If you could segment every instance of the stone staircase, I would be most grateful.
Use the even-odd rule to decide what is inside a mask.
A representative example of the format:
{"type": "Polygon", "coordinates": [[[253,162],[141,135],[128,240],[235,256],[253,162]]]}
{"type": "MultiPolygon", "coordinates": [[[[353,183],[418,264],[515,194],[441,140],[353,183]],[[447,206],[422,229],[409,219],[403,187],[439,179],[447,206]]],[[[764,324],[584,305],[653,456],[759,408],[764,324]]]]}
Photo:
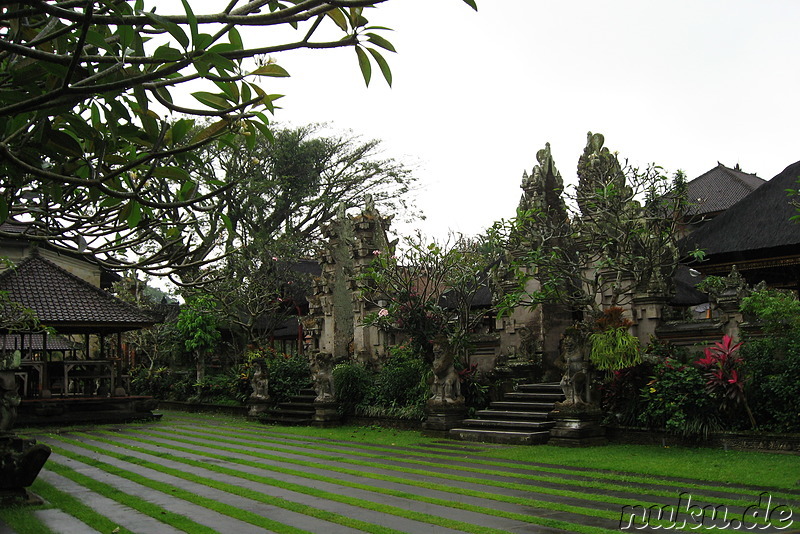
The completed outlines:
{"type": "Polygon", "coordinates": [[[550,438],[550,430],[555,423],[549,420],[549,412],[553,410],[555,403],[565,400],[559,382],[528,384],[518,386],[517,391],[505,394],[502,401],[491,402],[488,409],[476,412],[476,419],[465,419],[458,428],[454,428],[449,431],[450,438],[468,441],[530,445],[546,443],[550,438]]]}
{"type": "Polygon", "coordinates": [[[271,409],[262,417],[262,421],[269,423],[287,425],[311,425],[315,412],[314,401],[317,395],[314,389],[309,387],[301,390],[298,394],[293,396],[289,401],[280,403],[275,407],[271,409]]]}

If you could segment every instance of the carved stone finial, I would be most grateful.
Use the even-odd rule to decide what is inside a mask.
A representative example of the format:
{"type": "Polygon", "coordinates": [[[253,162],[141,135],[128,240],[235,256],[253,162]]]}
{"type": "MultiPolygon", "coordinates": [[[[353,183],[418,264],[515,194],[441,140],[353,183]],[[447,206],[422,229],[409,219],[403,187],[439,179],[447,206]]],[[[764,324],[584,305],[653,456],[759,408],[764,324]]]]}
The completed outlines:
{"type": "Polygon", "coordinates": [[[372,194],[366,194],[364,197],[365,209],[364,211],[368,213],[372,213],[376,211],[374,198],[372,194]]]}

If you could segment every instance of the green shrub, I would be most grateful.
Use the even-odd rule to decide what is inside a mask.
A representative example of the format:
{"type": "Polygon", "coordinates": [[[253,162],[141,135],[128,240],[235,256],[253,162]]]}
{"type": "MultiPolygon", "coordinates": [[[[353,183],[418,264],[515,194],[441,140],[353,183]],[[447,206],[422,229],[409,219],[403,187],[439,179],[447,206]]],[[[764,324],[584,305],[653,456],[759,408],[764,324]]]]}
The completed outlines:
{"type": "Polygon", "coordinates": [[[755,317],[761,324],[768,337],[747,340],[741,350],[744,370],[749,377],[745,390],[754,416],[761,430],[788,432],[800,432],[800,396],[797,391],[800,380],[800,301],[790,292],[771,289],[765,289],[754,292],[743,300],[741,309],[744,313],[755,317]]]}
{"type": "Polygon", "coordinates": [[[390,347],[388,356],[382,368],[377,372],[371,371],[362,365],[353,363],[338,365],[334,370],[334,382],[341,412],[345,414],[372,417],[384,417],[422,420],[425,415],[425,403],[430,395],[428,383],[431,371],[429,365],[406,346],[390,347]]]}
{"type": "Polygon", "coordinates": [[[800,301],[791,293],[773,289],[756,290],[749,296],[742,299],[741,311],[746,314],[754,316],[763,323],[764,330],[769,333],[783,335],[789,330],[800,330],[800,301]]]}
{"type": "Polygon", "coordinates": [[[638,338],[629,333],[626,327],[617,327],[590,334],[591,349],[590,358],[597,369],[611,371],[633,366],[641,362],[640,344],[638,338]]]}
{"type": "Polygon", "coordinates": [[[279,354],[275,353],[263,358],[263,365],[268,374],[270,402],[277,403],[289,401],[291,397],[298,394],[300,390],[309,386],[311,382],[311,376],[307,358],[303,355],[279,354]]]}
{"type": "Polygon", "coordinates": [[[718,403],[706,391],[706,379],[700,369],[690,365],[686,365],[671,359],[667,359],[655,365],[653,378],[641,390],[643,409],[638,418],[640,423],[650,428],[663,429],[668,432],[692,438],[707,438],[710,433],[721,429],[722,425],[718,409],[718,403]]]}
{"type": "Polygon", "coordinates": [[[772,336],[767,338],[750,340],[740,349],[744,360],[744,367],[750,379],[746,386],[746,391],[752,411],[760,429],[781,432],[800,432],[800,395],[798,395],[798,384],[800,384],[800,334],[795,332],[782,336],[772,336]]]}
{"type": "Polygon", "coordinates": [[[405,346],[390,348],[388,358],[376,377],[370,392],[370,404],[388,407],[397,406],[410,406],[426,403],[429,393],[428,378],[431,372],[429,365],[405,346]]]}
{"type": "Polygon", "coordinates": [[[336,397],[340,404],[339,409],[342,414],[347,415],[354,415],[357,406],[363,403],[368,393],[373,380],[372,373],[361,364],[353,363],[337,365],[333,371],[334,384],[336,397]]]}
{"type": "Polygon", "coordinates": [[[184,401],[194,394],[194,379],[190,377],[188,372],[174,371],[166,367],[162,367],[151,370],[143,367],[131,368],[131,394],[151,396],[164,400],[175,400],[184,401]]]}

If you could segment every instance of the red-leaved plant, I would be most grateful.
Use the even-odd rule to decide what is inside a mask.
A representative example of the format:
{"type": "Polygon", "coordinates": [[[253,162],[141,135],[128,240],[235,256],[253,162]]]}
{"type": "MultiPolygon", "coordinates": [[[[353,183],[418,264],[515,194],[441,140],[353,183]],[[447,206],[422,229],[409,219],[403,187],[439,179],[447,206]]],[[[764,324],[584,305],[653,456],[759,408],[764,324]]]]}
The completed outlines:
{"type": "Polygon", "coordinates": [[[743,406],[748,416],[751,425],[754,429],[756,424],[745,395],[744,386],[745,380],[738,368],[744,360],[737,353],[742,344],[741,342],[734,344],[731,337],[724,335],[721,342],[716,342],[714,346],[705,348],[705,357],[694,362],[705,371],[705,376],[707,380],[706,387],[709,393],[720,396],[722,400],[721,411],[732,413],[737,406],[743,406]]]}

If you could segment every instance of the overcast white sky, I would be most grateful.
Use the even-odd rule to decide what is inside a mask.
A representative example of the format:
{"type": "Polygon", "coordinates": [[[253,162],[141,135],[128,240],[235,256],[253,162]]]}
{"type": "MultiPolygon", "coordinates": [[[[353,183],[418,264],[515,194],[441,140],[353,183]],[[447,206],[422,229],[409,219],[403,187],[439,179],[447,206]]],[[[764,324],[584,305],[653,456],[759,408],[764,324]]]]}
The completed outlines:
{"type": "Polygon", "coordinates": [[[575,167],[588,131],[604,133],[607,146],[640,165],[653,161],[671,171],[683,169],[691,180],[721,162],[769,179],[800,157],[800,66],[800,3],[795,0],[737,0],[605,1],[479,0],[477,14],[460,0],[392,0],[367,14],[370,22],[395,29],[389,36],[399,53],[387,55],[394,73],[394,86],[389,90],[377,72],[369,88],[365,88],[352,50],[295,52],[277,57],[293,78],[274,81],[268,92],[286,93],[275,120],[297,124],[328,121],[337,127],[384,140],[386,154],[417,165],[422,188],[417,202],[429,219],[417,224],[428,235],[444,236],[449,228],[472,235],[500,218],[513,216],[520,194],[521,173],[534,167],[536,151],[550,141],[557,166],[566,180],[575,180],[575,167]]]}

